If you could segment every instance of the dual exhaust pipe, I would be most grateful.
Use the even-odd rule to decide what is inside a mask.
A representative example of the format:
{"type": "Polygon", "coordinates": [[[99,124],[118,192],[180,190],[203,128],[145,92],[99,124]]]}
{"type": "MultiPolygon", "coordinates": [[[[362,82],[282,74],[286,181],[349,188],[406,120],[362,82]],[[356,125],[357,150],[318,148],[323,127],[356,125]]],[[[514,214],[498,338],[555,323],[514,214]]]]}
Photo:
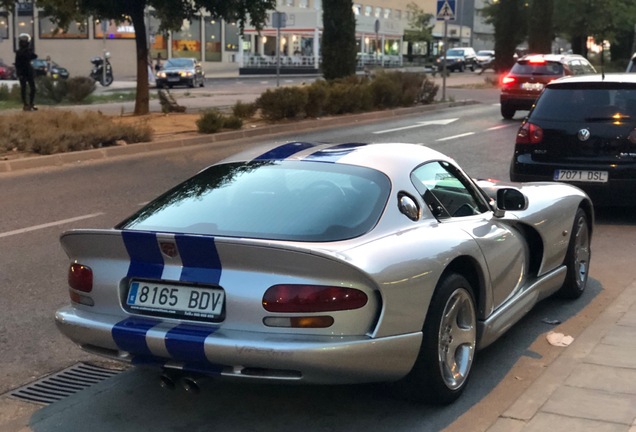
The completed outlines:
{"type": "Polygon", "coordinates": [[[187,393],[194,394],[199,394],[201,389],[201,385],[205,378],[198,376],[184,376],[166,373],[162,373],[160,377],[160,386],[165,389],[170,390],[174,390],[179,384],[187,393]]]}

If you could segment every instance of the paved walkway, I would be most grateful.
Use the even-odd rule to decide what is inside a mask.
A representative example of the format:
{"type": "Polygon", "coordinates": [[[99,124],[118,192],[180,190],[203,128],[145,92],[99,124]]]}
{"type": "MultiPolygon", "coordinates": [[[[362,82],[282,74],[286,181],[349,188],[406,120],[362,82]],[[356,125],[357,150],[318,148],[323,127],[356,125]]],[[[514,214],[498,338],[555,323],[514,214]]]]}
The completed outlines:
{"type": "MultiPolygon", "coordinates": [[[[636,281],[633,281],[617,298],[570,346],[562,347],[563,351],[527,389],[491,424],[484,428],[470,430],[483,430],[489,432],[562,432],[636,432],[636,281]]],[[[447,81],[449,85],[462,85],[483,82],[484,77],[474,73],[451,74],[447,81]]],[[[217,76],[238,76],[238,71],[231,68],[218,71],[217,76]]],[[[131,86],[130,82],[123,84],[116,83],[112,85],[131,86]]],[[[22,422],[14,417],[14,426],[22,422]]]]}

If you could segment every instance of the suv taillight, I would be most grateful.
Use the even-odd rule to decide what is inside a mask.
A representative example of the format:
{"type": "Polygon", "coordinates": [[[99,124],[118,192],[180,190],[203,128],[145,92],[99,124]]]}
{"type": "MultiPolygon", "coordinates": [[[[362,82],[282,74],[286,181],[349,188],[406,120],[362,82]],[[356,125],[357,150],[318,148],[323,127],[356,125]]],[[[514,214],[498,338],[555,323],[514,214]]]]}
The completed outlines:
{"type": "Polygon", "coordinates": [[[516,81],[516,78],[512,76],[508,75],[502,78],[501,83],[504,86],[509,86],[512,84],[516,81]]]}
{"type": "Polygon", "coordinates": [[[542,128],[534,124],[529,122],[525,122],[518,131],[516,138],[516,144],[538,144],[542,142],[543,136],[543,132],[542,128]]]}

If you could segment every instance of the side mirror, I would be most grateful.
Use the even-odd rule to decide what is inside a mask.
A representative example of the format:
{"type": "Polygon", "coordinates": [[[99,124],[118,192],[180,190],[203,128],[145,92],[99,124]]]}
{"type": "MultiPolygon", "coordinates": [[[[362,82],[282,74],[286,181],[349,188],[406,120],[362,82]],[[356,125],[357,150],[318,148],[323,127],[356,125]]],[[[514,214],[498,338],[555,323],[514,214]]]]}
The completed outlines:
{"type": "Polygon", "coordinates": [[[528,201],[526,196],[522,192],[517,189],[511,188],[505,188],[497,190],[496,206],[498,210],[509,210],[513,211],[526,210],[528,206],[528,201]]]}

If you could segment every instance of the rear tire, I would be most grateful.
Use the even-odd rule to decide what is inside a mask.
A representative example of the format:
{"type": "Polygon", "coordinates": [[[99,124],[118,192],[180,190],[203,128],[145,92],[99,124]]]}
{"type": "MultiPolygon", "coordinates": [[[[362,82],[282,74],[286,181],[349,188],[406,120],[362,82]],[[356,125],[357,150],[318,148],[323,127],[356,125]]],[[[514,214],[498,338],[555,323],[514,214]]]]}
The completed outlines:
{"type": "Polygon", "coordinates": [[[509,120],[513,118],[516,112],[516,110],[509,107],[507,105],[501,104],[500,108],[502,117],[505,119],[509,120]]]}
{"type": "Polygon", "coordinates": [[[406,397],[411,400],[439,405],[449,404],[457,399],[466,387],[474,358],[477,334],[476,325],[476,311],[472,287],[464,277],[458,274],[451,273],[443,278],[439,283],[432,298],[423,328],[423,338],[418,357],[410,373],[397,384],[406,397]]]}
{"type": "Polygon", "coordinates": [[[590,243],[590,232],[588,220],[586,213],[580,208],[576,212],[574,220],[565,260],[565,264],[567,268],[567,272],[565,281],[562,287],[557,291],[556,295],[561,298],[570,299],[580,298],[586,287],[588,277],[591,254],[590,243]]]}

